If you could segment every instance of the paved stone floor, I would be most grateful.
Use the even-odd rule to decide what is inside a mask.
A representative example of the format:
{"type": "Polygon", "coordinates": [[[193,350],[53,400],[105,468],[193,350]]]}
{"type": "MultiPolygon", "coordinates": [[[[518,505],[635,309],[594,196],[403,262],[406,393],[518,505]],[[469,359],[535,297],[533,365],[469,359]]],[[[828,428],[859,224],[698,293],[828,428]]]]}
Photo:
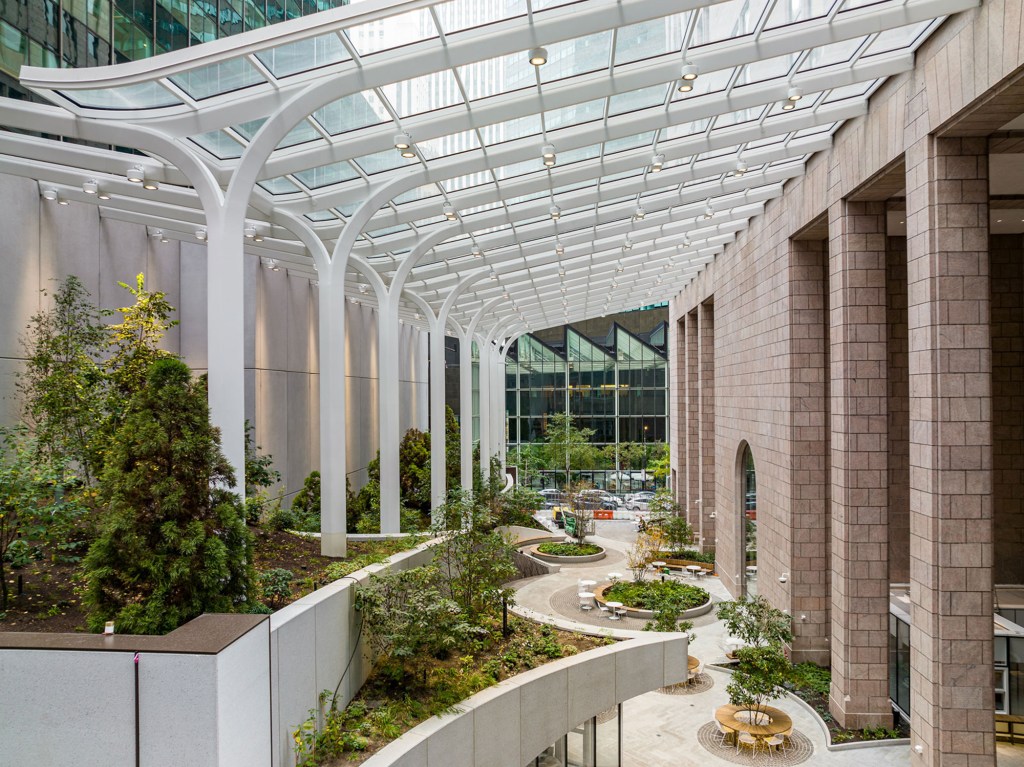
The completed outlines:
{"type": "MultiPolygon", "coordinates": [[[[799,748],[786,755],[737,758],[734,752],[715,747],[708,724],[712,722],[714,708],[729,702],[725,690],[729,674],[709,666],[725,659],[727,633],[712,612],[694,620],[696,637],[689,652],[707,664],[700,691],[693,694],[670,694],[655,691],[624,703],[623,767],[715,767],[733,764],[789,765],[798,763],[842,767],[902,767],[910,764],[909,745],[874,745],[849,750],[829,751],[820,725],[814,714],[801,703],[788,697],[773,703],[793,717],[795,729],[803,737],[798,740],[799,748]]],[[[564,566],[559,573],[516,581],[518,611],[575,630],[628,637],[642,629],[644,621],[633,619],[615,621],[578,610],[577,581],[584,578],[606,583],[608,572],[620,572],[629,577],[625,564],[625,552],[636,536],[633,524],[627,521],[599,521],[593,541],[609,550],[606,559],[593,564],[564,566]]],[[[1024,747],[998,744],[998,767],[1024,767],[1024,747]]],[[[708,578],[698,584],[707,589],[716,602],[732,598],[716,578],[708,578]]]]}

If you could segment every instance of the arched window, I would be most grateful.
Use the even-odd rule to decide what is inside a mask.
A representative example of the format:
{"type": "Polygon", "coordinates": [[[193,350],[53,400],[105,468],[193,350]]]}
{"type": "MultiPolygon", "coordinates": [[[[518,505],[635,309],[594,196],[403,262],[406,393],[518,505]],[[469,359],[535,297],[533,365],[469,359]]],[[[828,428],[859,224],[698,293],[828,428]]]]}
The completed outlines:
{"type": "Polygon", "coordinates": [[[743,579],[746,594],[752,597],[758,595],[757,580],[757,493],[755,464],[749,444],[744,444],[740,462],[740,494],[744,535],[744,570],[743,579]]]}

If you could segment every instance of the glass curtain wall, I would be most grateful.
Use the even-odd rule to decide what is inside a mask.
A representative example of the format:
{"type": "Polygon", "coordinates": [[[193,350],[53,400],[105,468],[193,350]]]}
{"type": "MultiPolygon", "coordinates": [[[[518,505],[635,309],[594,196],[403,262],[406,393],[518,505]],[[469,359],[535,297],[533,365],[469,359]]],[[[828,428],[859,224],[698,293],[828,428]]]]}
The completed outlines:
{"type": "Polygon", "coordinates": [[[526,767],[621,767],[621,704],[583,722],[527,763],[526,767]]]}

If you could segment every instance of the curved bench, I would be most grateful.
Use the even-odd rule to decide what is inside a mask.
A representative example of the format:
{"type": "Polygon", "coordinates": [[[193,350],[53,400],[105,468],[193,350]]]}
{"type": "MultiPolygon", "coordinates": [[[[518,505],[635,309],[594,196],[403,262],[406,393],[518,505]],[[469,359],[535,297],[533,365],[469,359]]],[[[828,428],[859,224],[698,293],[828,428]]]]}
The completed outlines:
{"type": "Polygon", "coordinates": [[[549,663],[499,683],[457,704],[458,713],[434,717],[422,723],[362,763],[364,767],[521,767],[578,724],[625,700],[687,679],[687,639],[682,633],[656,633],[549,663]]]}

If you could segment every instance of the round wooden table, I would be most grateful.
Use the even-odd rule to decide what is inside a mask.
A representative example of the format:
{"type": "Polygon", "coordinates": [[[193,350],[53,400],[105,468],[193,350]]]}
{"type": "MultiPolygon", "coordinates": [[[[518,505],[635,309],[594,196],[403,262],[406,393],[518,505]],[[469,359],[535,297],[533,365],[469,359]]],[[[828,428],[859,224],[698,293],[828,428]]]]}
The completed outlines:
{"type": "Polygon", "coordinates": [[[692,655],[688,655],[688,671],[695,671],[700,665],[700,660],[692,655]]]}
{"type": "Polygon", "coordinates": [[[744,732],[749,734],[758,740],[764,740],[774,735],[778,735],[791,730],[793,726],[791,717],[780,709],[765,706],[755,711],[745,706],[729,704],[716,708],[715,719],[725,728],[732,731],[734,741],[737,733],[744,732]],[[757,723],[736,717],[741,712],[749,712],[753,714],[765,715],[769,718],[767,723],[757,723]]]}

